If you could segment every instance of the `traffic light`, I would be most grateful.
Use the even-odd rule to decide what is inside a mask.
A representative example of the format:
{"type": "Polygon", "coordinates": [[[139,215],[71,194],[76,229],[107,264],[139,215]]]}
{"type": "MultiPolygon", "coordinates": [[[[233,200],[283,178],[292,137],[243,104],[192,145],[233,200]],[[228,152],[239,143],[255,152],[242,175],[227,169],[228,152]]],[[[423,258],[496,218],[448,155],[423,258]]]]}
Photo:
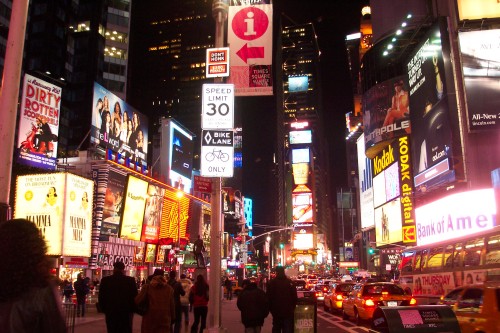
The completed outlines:
{"type": "Polygon", "coordinates": [[[376,252],[374,250],[371,246],[368,251],[369,254],[372,255],[376,252]]]}
{"type": "Polygon", "coordinates": [[[280,243],[279,245],[281,250],[282,249],[284,248],[284,243],[280,243]]]}

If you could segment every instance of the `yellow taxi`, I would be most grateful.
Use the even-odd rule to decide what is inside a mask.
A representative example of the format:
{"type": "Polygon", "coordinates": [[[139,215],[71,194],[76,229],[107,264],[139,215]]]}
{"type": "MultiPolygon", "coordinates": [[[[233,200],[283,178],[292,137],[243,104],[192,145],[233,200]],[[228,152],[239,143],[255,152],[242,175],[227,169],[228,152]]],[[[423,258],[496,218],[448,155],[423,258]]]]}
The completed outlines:
{"type": "Polygon", "coordinates": [[[346,297],[356,284],[352,282],[337,282],[330,285],[330,289],[325,296],[324,301],[324,308],[325,312],[331,312],[333,313],[342,310],[342,304],[344,297],[346,297]]]}
{"type": "Polygon", "coordinates": [[[416,300],[399,286],[390,282],[372,282],[370,283],[356,284],[348,295],[343,299],[342,306],[342,316],[344,320],[346,320],[353,317],[358,325],[364,320],[371,320],[375,309],[380,306],[405,306],[416,305],[416,300]]]}
{"type": "Polygon", "coordinates": [[[445,304],[451,306],[458,320],[462,333],[487,333],[500,332],[500,283],[487,283],[478,285],[469,285],[457,288],[451,291],[445,296],[441,298],[440,304],[445,304]]]}

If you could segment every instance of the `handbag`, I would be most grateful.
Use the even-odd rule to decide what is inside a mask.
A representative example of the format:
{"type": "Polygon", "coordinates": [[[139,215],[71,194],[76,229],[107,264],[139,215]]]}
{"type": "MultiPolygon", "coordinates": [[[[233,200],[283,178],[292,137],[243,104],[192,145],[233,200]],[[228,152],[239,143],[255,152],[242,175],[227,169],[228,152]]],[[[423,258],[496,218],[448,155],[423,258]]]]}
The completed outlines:
{"type": "MultiPolygon", "coordinates": [[[[139,302],[136,306],[136,313],[142,316],[146,314],[147,313],[149,308],[148,289],[147,289],[145,293],[145,297],[143,298],[141,302],[139,302]]],[[[146,285],[145,288],[148,288],[146,285]]]]}

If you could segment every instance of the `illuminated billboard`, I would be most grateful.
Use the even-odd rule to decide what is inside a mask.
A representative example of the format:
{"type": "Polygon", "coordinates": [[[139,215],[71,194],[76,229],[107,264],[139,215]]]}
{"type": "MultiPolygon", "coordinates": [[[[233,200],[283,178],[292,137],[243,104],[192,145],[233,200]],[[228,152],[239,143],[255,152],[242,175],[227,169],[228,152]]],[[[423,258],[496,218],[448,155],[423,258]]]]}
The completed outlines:
{"type": "Polygon", "coordinates": [[[159,230],[161,222],[161,217],[163,202],[163,198],[165,189],[153,184],[149,184],[148,187],[143,221],[141,241],[151,243],[158,243],[159,230]]]}
{"type": "Polygon", "coordinates": [[[288,92],[292,93],[295,92],[304,92],[308,91],[308,76],[289,76],[288,79],[288,92]]]}
{"type": "Polygon", "coordinates": [[[293,235],[293,249],[298,250],[304,250],[313,249],[314,247],[313,228],[311,227],[302,227],[298,228],[294,228],[293,235]]]}
{"type": "Polygon", "coordinates": [[[192,182],[193,155],[194,145],[193,141],[194,135],[178,123],[172,119],[163,119],[161,126],[161,148],[160,159],[162,172],[169,180],[169,185],[182,190],[189,194],[193,185],[192,182]]]}
{"type": "Polygon", "coordinates": [[[423,206],[416,208],[417,234],[417,245],[426,245],[466,236],[490,229],[497,225],[496,207],[494,189],[483,189],[453,194],[423,206]]]}
{"type": "Polygon", "coordinates": [[[156,244],[146,244],[146,250],[144,262],[147,263],[152,263],[155,261],[156,251],[156,244]]]}
{"type": "Polygon", "coordinates": [[[63,173],[53,173],[22,176],[18,176],[16,184],[16,202],[14,208],[14,218],[25,218],[36,224],[47,243],[48,255],[56,255],[90,257],[90,248],[92,225],[93,181],[75,175],[63,173]]]}
{"type": "Polygon", "coordinates": [[[147,196],[148,194],[148,183],[145,181],[130,175],[129,175],[125,194],[123,213],[121,219],[120,238],[128,239],[138,241],[141,239],[142,226],[147,196]]]}
{"type": "Polygon", "coordinates": [[[292,164],[292,169],[294,181],[294,184],[297,185],[307,184],[308,182],[309,168],[309,164],[307,163],[294,163],[296,164],[292,164]]]}
{"type": "Polygon", "coordinates": [[[310,161],[310,155],[309,148],[300,148],[295,149],[292,149],[292,164],[301,163],[309,163],[310,161]]]}
{"type": "Polygon", "coordinates": [[[491,0],[457,0],[458,12],[460,20],[482,20],[490,18],[500,18],[500,5],[499,1],[491,0]]]}
{"type": "Polygon", "coordinates": [[[19,122],[17,147],[19,148],[18,163],[34,167],[51,170],[55,170],[57,162],[58,136],[62,89],[57,86],[25,73],[24,79],[22,97],[19,112],[19,122]]]}
{"type": "Polygon", "coordinates": [[[402,240],[402,227],[401,206],[400,197],[394,200],[389,202],[382,206],[375,209],[375,232],[377,247],[380,246],[403,241],[402,240]]]}
{"type": "Polygon", "coordinates": [[[91,134],[90,141],[105,151],[110,150],[119,155],[118,161],[122,159],[134,164],[147,165],[148,131],[148,118],[139,112],[115,95],[94,81],[92,123],[91,134]]]}
{"type": "Polygon", "coordinates": [[[455,176],[450,160],[454,158],[459,162],[460,158],[458,155],[454,156],[453,151],[452,129],[451,124],[454,120],[449,108],[452,108],[453,99],[448,97],[450,90],[447,84],[443,54],[443,47],[449,45],[443,37],[447,34],[444,21],[442,28],[439,24],[434,25],[423,38],[421,42],[410,55],[406,64],[410,93],[410,102],[412,130],[411,148],[413,160],[414,183],[417,191],[429,191],[431,187],[441,184],[445,184],[455,180],[455,176]]]}
{"type": "Polygon", "coordinates": [[[366,157],[365,152],[364,133],[357,139],[357,148],[359,180],[360,205],[361,219],[361,229],[369,228],[374,226],[373,182],[372,172],[372,160],[366,157]]]}
{"type": "Polygon", "coordinates": [[[312,193],[292,193],[292,206],[293,210],[292,223],[302,223],[313,222],[313,218],[312,193]]]}
{"type": "Polygon", "coordinates": [[[109,240],[109,236],[118,237],[120,221],[123,210],[124,193],[126,182],[126,175],[110,168],[108,175],[108,179],[105,190],[104,204],[102,212],[102,218],[99,241],[105,241],[109,240]]]}
{"type": "MultiPolygon", "coordinates": [[[[462,62],[464,79],[467,102],[468,122],[470,131],[481,130],[500,130],[500,118],[498,114],[498,97],[500,93],[500,44],[495,41],[500,40],[500,29],[475,31],[459,32],[460,49],[462,54],[462,62]]],[[[500,10],[500,5],[496,3],[496,7],[500,10]]]]}
{"type": "Polygon", "coordinates": [[[381,144],[395,138],[411,133],[409,96],[407,83],[403,76],[382,82],[368,90],[363,96],[362,103],[365,144],[367,155],[370,157],[377,153],[381,144]]]}
{"type": "Polygon", "coordinates": [[[170,244],[177,243],[180,235],[180,244],[186,244],[188,238],[187,231],[188,223],[190,216],[190,199],[186,196],[179,198],[176,191],[166,189],[163,201],[163,209],[161,219],[159,242],[161,244],[170,244]]]}
{"type": "Polygon", "coordinates": [[[299,131],[290,131],[289,134],[289,140],[290,144],[308,144],[312,143],[312,131],[310,130],[301,130],[299,131]]]}

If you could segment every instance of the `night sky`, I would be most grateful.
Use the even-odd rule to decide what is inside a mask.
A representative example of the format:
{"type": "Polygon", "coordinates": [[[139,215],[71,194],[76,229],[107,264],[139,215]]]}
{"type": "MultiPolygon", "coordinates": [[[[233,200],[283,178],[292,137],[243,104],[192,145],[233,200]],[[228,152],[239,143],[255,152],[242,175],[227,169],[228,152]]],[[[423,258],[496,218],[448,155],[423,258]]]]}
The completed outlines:
{"type": "MultiPolygon", "coordinates": [[[[323,112],[330,154],[330,167],[333,181],[332,189],[347,185],[347,176],[345,152],[345,113],[353,110],[352,94],[349,77],[345,41],[345,35],[359,31],[361,0],[311,0],[307,1],[291,0],[274,0],[275,20],[277,12],[281,14],[283,26],[313,22],[317,34],[320,50],[321,76],[323,95],[323,112]]],[[[275,213],[271,204],[272,196],[276,196],[277,190],[272,187],[273,154],[276,143],[276,102],[274,97],[240,97],[236,99],[235,110],[241,110],[243,126],[243,192],[245,196],[252,198],[254,207],[253,218],[255,224],[275,225],[274,219],[275,213]]]]}

